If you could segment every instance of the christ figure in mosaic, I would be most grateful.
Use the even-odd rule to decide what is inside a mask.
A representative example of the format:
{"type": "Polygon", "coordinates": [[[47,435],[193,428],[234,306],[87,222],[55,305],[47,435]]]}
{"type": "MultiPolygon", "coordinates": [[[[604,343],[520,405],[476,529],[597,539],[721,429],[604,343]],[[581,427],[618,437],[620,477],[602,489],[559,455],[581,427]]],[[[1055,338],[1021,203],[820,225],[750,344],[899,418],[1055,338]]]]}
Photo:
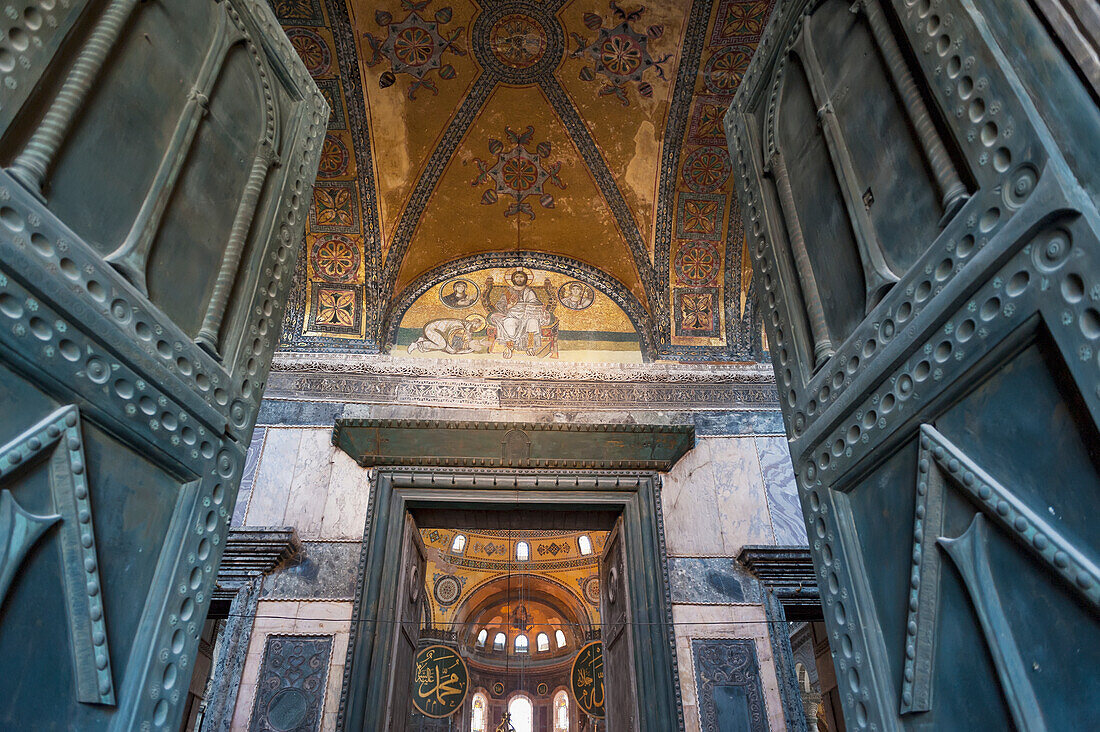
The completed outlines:
{"type": "Polygon", "coordinates": [[[513,351],[518,345],[524,348],[529,355],[534,355],[542,346],[542,327],[550,324],[551,320],[550,314],[529,283],[528,274],[520,269],[511,274],[511,284],[494,305],[495,312],[489,315],[490,322],[497,327],[497,339],[505,342],[504,358],[511,358],[513,351]]]}

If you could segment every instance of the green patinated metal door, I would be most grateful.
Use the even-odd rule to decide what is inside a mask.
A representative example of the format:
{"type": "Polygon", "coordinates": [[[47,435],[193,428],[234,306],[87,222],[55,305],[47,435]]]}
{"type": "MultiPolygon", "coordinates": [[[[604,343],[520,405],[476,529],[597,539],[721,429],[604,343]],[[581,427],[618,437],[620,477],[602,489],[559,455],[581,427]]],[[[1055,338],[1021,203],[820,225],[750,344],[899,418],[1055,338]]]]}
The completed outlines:
{"type": "Polygon", "coordinates": [[[5,9],[0,46],[0,472],[0,725],[3,729],[177,729],[194,658],[297,253],[327,114],[325,104],[264,1],[256,0],[46,0],[12,3],[5,9]]]}
{"type": "Polygon", "coordinates": [[[633,639],[634,631],[631,591],[623,538],[623,522],[620,517],[608,538],[601,558],[599,575],[602,651],[602,665],[590,670],[597,690],[602,686],[605,694],[600,704],[605,710],[607,729],[611,732],[629,732],[640,728],[638,701],[635,690],[634,667],[635,651],[633,639]]]}
{"type": "Polygon", "coordinates": [[[745,223],[821,594],[848,729],[1086,729],[1093,726],[1100,679],[1100,524],[1095,520],[1100,491],[1100,149],[1099,9],[1089,0],[781,0],[725,123],[745,223]]]}

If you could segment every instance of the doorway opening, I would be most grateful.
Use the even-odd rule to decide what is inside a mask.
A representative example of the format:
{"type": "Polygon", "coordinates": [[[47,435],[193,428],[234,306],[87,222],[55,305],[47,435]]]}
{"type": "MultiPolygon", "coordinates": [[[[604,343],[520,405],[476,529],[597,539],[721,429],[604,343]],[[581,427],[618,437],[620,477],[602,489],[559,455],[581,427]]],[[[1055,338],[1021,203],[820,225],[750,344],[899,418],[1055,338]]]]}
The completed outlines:
{"type": "Polygon", "coordinates": [[[378,474],[364,560],[362,591],[356,605],[342,704],[346,729],[476,732],[494,732],[506,716],[516,732],[662,730],[680,727],[667,582],[654,475],[634,473],[527,475],[494,471],[430,473],[394,470],[378,474]],[[639,715],[638,698],[646,698],[645,715],[639,715]]]}
{"type": "Polygon", "coordinates": [[[502,530],[432,526],[417,521],[425,555],[424,586],[418,649],[413,671],[409,729],[418,732],[440,729],[485,732],[495,731],[507,712],[516,732],[573,732],[605,729],[599,582],[600,561],[610,532],[598,529],[569,531],[522,528],[502,530]],[[466,668],[455,675],[469,683],[447,683],[451,671],[436,672],[455,664],[451,650],[466,668]]]}

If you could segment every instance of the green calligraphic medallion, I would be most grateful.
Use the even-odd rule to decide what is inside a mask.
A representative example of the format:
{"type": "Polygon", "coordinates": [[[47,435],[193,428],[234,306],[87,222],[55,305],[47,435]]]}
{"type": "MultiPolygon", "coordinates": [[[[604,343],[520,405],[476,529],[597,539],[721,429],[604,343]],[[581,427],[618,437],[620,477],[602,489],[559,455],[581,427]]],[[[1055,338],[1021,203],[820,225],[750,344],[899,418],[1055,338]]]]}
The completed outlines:
{"type": "Polygon", "coordinates": [[[464,661],[453,649],[440,645],[423,648],[416,656],[412,693],[413,702],[418,711],[427,716],[435,718],[443,718],[451,715],[460,709],[468,692],[469,682],[468,670],[464,661]]]}
{"type": "Polygon", "coordinates": [[[585,645],[578,653],[571,668],[570,686],[574,697],[580,709],[590,716],[602,719],[604,715],[604,664],[602,642],[596,641],[585,645]]]}

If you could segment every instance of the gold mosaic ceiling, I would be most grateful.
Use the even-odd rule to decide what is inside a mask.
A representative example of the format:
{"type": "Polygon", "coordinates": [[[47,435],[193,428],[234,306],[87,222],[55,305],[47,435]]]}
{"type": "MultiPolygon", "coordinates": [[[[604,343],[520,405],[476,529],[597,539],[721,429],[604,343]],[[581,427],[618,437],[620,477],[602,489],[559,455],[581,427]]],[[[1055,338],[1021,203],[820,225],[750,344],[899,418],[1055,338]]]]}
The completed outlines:
{"type": "Polygon", "coordinates": [[[333,108],[295,290],[284,328],[284,349],[383,352],[395,344],[401,317],[418,296],[445,281],[489,268],[536,267],[587,283],[631,313],[646,356],[679,360],[756,360],[764,354],[752,301],[752,287],[721,121],[763,31],[771,0],[655,0],[641,4],[601,0],[272,0],[277,16],[333,108]]]}

